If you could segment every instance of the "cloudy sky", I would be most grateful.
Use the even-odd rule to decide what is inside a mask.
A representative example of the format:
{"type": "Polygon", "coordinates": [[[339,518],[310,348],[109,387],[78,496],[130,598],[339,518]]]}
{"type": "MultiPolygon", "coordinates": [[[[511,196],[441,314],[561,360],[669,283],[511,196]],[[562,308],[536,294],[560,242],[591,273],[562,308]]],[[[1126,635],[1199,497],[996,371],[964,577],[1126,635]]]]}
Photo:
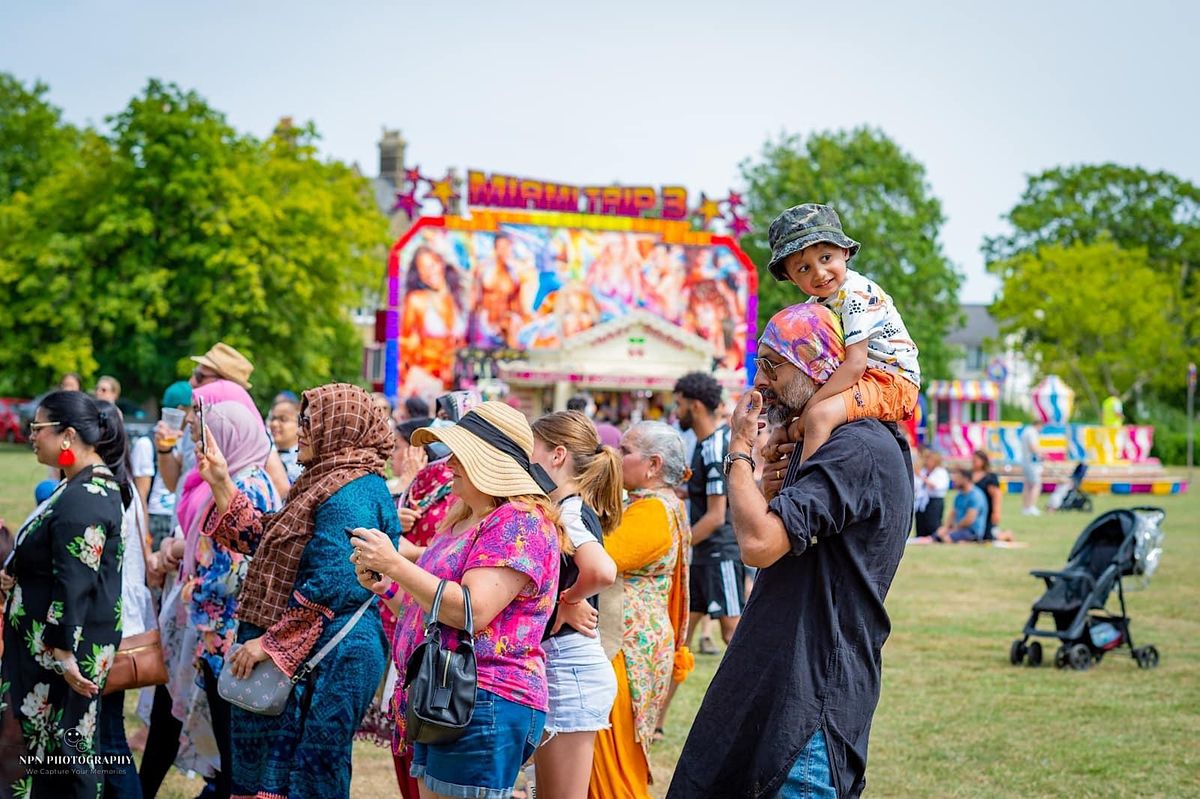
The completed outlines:
{"type": "Polygon", "coordinates": [[[802,133],[867,124],[879,127],[922,163],[948,218],[942,237],[946,252],[965,274],[963,301],[988,302],[997,285],[983,270],[979,246],[984,236],[1004,230],[1000,216],[1017,201],[1027,175],[1060,164],[1110,161],[1166,171],[1200,182],[1196,77],[1200,72],[1200,4],[1180,2],[873,2],[838,3],[611,0],[601,3],[490,3],[165,1],[43,2],[0,5],[0,68],[26,81],[42,78],[70,121],[101,125],[153,76],[198,90],[239,129],[264,136],[284,114],[317,122],[325,152],[375,174],[380,128],[399,127],[409,142],[409,161],[428,173],[473,167],[571,183],[681,184],[713,194],[738,185],[738,165],[781,131],[802,133]]]}

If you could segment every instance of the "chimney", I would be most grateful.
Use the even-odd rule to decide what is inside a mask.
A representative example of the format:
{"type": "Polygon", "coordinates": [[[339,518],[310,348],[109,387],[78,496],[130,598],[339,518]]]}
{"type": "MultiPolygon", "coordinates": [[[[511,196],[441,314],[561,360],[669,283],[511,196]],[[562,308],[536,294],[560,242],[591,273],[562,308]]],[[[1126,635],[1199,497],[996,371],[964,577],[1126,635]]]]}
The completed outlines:
{"type": "Polygon", "coordinates": [[[406,143],[399,130],[390,130],[385,127],[378,145],[379,149],[379,177],[390,180],[397,189],[402,189],[406,143]]]}

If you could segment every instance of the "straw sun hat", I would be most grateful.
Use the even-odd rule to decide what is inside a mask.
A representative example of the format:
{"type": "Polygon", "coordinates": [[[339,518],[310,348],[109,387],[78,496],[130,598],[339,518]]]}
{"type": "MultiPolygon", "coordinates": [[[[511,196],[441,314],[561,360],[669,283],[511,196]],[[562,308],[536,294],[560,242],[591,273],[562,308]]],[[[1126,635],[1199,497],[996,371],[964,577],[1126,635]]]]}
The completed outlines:
{"type": "Polygon", "coordinates": [[[540,466],[531,463],[534,441],[529,423],[522,413],[502,402],[490,401],[476,406],[452,426],[422,428],[412,432],[412,446],[424,446],[436,441],[444,443],[462,464],[470,481],[480,491],[492,497],[509,497],[532,494],[547,495],[557,487],[540,466]]]}

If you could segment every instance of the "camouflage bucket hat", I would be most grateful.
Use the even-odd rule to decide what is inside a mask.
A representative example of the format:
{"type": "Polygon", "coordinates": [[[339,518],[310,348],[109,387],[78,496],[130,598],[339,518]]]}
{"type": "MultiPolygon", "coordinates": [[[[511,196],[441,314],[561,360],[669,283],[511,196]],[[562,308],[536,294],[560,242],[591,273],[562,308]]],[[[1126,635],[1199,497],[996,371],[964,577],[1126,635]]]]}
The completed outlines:
{"type": "Polygon", "coordinates": [[[852,258],[858,251],[861,245],[844,234],[838,214],[832,207],[820,204],[808,203],[787,209],[772,222],[769,231],[769,242],[772,252],[768,270],[776,280],[784,281],[788,279],[783,266],[784,260],[789,256],[815,243],[826,242],[848,249],[852,258]]]}

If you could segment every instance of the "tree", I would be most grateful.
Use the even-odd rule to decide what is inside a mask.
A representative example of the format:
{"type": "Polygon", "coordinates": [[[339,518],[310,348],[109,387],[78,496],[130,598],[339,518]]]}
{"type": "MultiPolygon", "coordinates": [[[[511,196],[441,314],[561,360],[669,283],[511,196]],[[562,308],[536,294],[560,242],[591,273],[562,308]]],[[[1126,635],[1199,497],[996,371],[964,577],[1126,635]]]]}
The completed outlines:
{"type": "Polygon", "coordinates": [[[1027,352],[1045,373],[1060,373],[1079,390],[1081,401],[1087,401],[1100,416],[1100,398],[1108,393],[1126,399],[1137,396],[1168,364],[1180,368],[1185,354],[1172,320],[1177,299],[1173,285],[1161,279],[1145,248],[1129,250],[1103,239],[1096,243],[1051,244],[991,264],[1003,281],[1003,291],[992,307],[1004,333],[1021,335],[1027,352]]]}
{"type": "Polygon", "coordinates": [[[61,122],[61,111],[47,102],[45,96],[49,89],[43,82],[35,82],[30,90],[9,73],[0,73],[0,202],[4,202],[18,191],[28,192],[42,179],[54,170],[62,159],[71,157],[77,144],[77,130],[61,122]]]}
{"type": "Polygon", "coordinates": [[[87,375],[97,368],[119,375],[132,394],[155,394],[190,367],[187,357],[222,339],[244,352],[255,364],[254,393],[263,400],[281,388],[302,388],[331,380],[357,380],[361,367],[361,343],[348,315],[366,288],[376,283],[387,238],[385,218],[376,207],[367,183],[347,166],[317,157],[315,128],[283,126],[264,142],[238,133],[197,94],[154,80],[113,119],[109,135],[89,134],[77,165],[60,169],[40,182],[31,195],[0,206],[0,287],[14,290],[17,312],[0,322],[0,358],[14,367],[2,376],[11,391],[36,392],[63,370],[75,368],[87,375]]]}
{"type": "Polygon", "coordinates": [[[775,311],[805,299],[791,283],[779,283],[765,270],[771,254],[766,239],[771,220],[786,208],[805,202],[823,202],[836,208],[848,235],[863,244],[859,254],[851,262],[851,267],[875,280],[893,299],[919,348],[923,376],[934,377],[947,374],[951,354],[943,339],[949,330],[961,322],[957,292],[963,278],[943,253],[938,237],[944,218],[940,203],[929,191],[923,166],[879,130],[860,128],[848,131],[814,134],[807,139],[787,134],[766,143],[758,160],[742,162],[741,171],[747,185],[747,205],[755,231],[741,242],[759,268],[760,328],[775,311]]]}
{"type": "MultiPolygon", "coordinates": [[[[1051,245],[1063,246],[1108,242],[1127,253],[1142,251],[1154,270],[1156,296],[1163,285],[1170,289],[1170,300],[1145,309],[1154,319],[1127,314],[1132,335],[1140,339],[1140,330],[1148,324],[1158,329],[1158,316],[1167,315],[1165,332],[1173,343],[1171,358],[1157,363],[1158,372],[1149,379],[1133,381],[1135,395],[1148,387],[1175,405],[1183,406],[1183,377],[1186,361],[1200,356],[1200,222],[1200,187],[1170,174],[1108,163],[1054,168],[1030,177],[1021,199],[1007,216],[1012,232],[986,239],[983,248],[989,270],[1003,278],[1003,295],[1028,296],[1029,284],[1050,294],[1063,288],[1064,281],[1043,266],[1031,271],[1029,259],[1051,245]]],[[[1139,301],[1134,295],[1150,288],[1129,280],[1124,265],[1114,261],[1105,270],[1082,276],[1083,280],[1135,288],[1113,295],[1119,310],[1139,301]]],[[[1026,317],[1033,327],[1023,332],[1033,341],[1044,336],[1039,320],[1026,317]]],[[[1144,363],[1146,356],[1133,354],[1134,358],[1144,363]]]]}

